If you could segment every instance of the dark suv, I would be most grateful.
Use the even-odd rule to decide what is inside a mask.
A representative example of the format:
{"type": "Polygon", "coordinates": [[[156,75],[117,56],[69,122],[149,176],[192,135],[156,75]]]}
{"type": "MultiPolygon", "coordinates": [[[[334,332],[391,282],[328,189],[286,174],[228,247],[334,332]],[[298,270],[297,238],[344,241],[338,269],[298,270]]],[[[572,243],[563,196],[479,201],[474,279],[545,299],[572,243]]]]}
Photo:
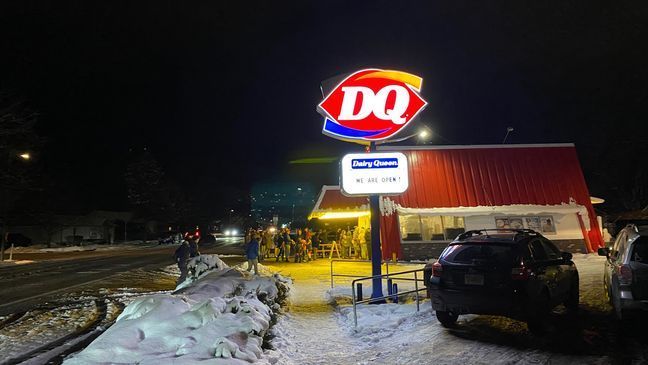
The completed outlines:
{"type": "Polygon", "coordinates": [[[579,303],[579,277],[571,253],[562,252],[550,241],[534,230],[478,230],[468,231],[458,236],[441,254],[437,262],[426,265],[424,279],[438,320],[446,327],[453,326],[460,314],[477,314],[500,315],[525,320],[532,332],[543,332],[545,318],[556,305],[564,304],[569,312],[576,313],[579,303]]]}

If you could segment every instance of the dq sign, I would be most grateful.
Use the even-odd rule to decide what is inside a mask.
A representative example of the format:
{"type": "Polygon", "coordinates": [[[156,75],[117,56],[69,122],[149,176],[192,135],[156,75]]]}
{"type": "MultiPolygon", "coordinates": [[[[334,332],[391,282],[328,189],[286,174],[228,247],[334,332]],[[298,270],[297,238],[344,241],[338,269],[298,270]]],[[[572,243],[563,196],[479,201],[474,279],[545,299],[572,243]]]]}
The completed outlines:
{"type": "Polygon", "coordinates": [[[419,94],[422,83],[422,78],[405,72],[375,69],[365,69],[354,73],[346,78],[333,89],[318,106],[317,111],[325,117],[323,133],[332,137],[344,140],[353,140],[376,141],[391,138],[413,120],[416,116],[428,104],[419,94]]]}

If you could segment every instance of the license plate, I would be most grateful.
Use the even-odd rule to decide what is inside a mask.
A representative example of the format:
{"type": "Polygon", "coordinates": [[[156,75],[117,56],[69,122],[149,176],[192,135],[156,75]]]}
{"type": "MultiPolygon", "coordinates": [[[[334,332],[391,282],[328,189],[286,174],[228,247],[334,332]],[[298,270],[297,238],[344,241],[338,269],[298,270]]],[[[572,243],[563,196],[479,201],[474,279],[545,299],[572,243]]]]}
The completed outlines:
{"type": "Polygon", "coordinates": [[[464,279],[465,284],[468,285],[484,285],[484,276],[481,274],[465,274],[464,279]]]}

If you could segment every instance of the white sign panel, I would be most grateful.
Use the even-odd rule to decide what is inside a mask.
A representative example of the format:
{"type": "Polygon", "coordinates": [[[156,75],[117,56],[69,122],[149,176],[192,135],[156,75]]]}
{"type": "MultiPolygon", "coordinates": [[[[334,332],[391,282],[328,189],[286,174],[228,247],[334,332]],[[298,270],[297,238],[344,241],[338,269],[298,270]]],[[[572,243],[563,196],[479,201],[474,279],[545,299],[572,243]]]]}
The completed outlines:
{"type": "Polygon", "coordinates": [[[400,194],[406,191],[408,187],[408,177],[407,158],[402,153],[394,152],[389,153],[370,153],[348,154],[343,157],[341,164],[341,186],[342,192],[346,195],[385,195],[400,194]]]}

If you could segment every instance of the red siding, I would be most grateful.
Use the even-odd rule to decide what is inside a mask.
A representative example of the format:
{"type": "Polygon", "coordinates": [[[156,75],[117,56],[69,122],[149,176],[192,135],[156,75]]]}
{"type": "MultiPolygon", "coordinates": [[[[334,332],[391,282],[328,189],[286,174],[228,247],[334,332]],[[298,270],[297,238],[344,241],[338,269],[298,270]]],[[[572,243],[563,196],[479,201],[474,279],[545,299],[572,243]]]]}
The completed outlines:
{"type": "MultiPolygon", "coordinates": [[[[574,146],[543,147],[485,148],[466,148],[411,150],[401,151],[408,157],[409,167],[409,188],[403,195],[391,198],[402,206],[410,208],[422,208],[524,204],[553,205],[570,202],[571,198],[588,209],[591,230],[589,236],[593,248],[602,247],[602,240],[595,213],[590,202],[590,197],[574,146]]],[[[399,234],[395,215],[382,217],[382,225],[383,258],[391,258],[393,251],[402,257],[399,234]]]]}

